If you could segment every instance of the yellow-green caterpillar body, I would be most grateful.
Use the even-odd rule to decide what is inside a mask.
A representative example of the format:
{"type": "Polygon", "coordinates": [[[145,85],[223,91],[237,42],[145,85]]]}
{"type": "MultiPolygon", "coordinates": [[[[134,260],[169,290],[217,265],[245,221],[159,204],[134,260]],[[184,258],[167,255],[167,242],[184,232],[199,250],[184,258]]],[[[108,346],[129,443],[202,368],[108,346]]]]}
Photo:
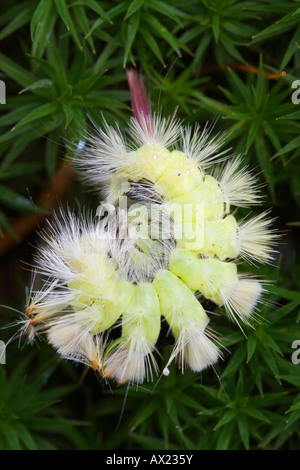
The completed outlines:
{"type": "Polygon", "coordinates": [[[131,120],[128,141],[118,128],[107,126],[91,139],[77,161],[89,182],[104,190],[105,200],[98,213],[98,220],[78,218],[68,212],[62,220],[57,219],[38,254],[38,271],[48,277],[42,290],[33,292],[22,322],[22,332],[30,332],[30,338],[43,331],[61,356],[87,365],[120,383],[141,383],[158,372],[155,356],[162,320],[167,322],[170,335],[174,336],[174,346],[164,372],[172,360],[176,359],[181,370],[187,367],[198,372],[215,363],[221,355],[215,339],[209,328],[209,318],[200,300],[207,299],[218,307],[223,306],[231,320],[251,324],[263,291],[261,281],[239,274],[236,259],[270,262],[275,254],[272,245],[276,238],[267,212],[240,221],[230,212],[231,206],[244,207],[260,202],[254,177],[242,164],[241,158],[232,158],[223,163],[224,152],[220,151],[222,139],[210,138],[206,131],[186,129],[175,118],[167,119],[146,114],[131,120]]]}

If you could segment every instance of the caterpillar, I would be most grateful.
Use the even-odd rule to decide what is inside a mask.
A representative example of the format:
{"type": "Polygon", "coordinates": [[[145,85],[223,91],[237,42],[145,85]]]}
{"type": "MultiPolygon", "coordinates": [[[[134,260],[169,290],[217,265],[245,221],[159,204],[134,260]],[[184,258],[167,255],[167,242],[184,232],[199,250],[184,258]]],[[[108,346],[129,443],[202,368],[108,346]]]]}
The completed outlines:
{"type": "Polygon", "coordinates": [[[105,194],[96,218],[76,217],[70,211],[63,215],[63,222],[57,218],[47,233],[43,233],[44,245],[38,250],[36,270],[47,279],[42,290],[33,293],[25,312],[26,320],[22,322],[21,330],[28,333],[30,340],[42,332],[61,356],[89,366],[107,378],[111,377],[121,384],[126,382],[140,384],[159,372],[155,355],[163,318],[175,343],[168,362],[162,372],[167,376],[169,363],[175,359],[182,372],[187,366],[197,373],[214,364],[222,356],[216,336],[209,327],[209,316],[201,299],[207,299],[219,307],[224,306],[230,320],[252,325],[264,290],[260,280],[238,273],[236,260],[269,263],[274,259],[277,234],[268,210],[257,216],[238,221],[230,211],[232,206],[245,207],[260,203],[262,198],[254,176],[243,164],[241,157],[228,156],[221,148],[225,136],[211,137],[206,127],[201,131],[200,126],[184,128],[175,115],[169,118],[152,115],[143,83],[132,70],[128,74],[134,115],[129,124],[127,137],[117,127],[106,125],[89,138],[83,151],[75,157],[75,162],[87,181],[105,194]],[[115,340],[113,333],[119,331],[115,340]]]}

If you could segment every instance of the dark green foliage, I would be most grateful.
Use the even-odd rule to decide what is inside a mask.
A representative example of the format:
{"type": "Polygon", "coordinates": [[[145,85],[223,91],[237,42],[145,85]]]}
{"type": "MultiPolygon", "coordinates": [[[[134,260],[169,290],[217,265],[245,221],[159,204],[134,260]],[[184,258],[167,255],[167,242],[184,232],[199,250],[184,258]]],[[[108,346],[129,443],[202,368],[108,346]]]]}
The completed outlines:
{"type": "MultiPolygon", "coordinates": [[[[225,358],[216,367],[201,374],[178,374],[173,366],[169,376],[151,384],[129,390],[125,386],[111,389],[92,373],[65,361],[60,361],[52,349],[43,342],[19,349],[16,341],[7,347],[7,365],[0,365],[0,449],[299,449],[300,387],[300,364],[292,364],[293,342],[300,339],[299,207],[300,203],[300,108],[291,101],[293,81],[300,80],[300,6],[298,1],[266,0],[241,1],[229,0],[178,1],[152,0],[100,1],[96,0],[9,0],[1,2],[0,27],[0,79],[5,81],[7,92],[6,104],[0,104],[0,229],[20,241],[11,224],[23,215],[45,211],[37,205],[38,195],[47,183],[51,185],[56,171],[68,160],[71,148],[84,139],[94,123],[117,122],[124,127],[130,115],[130,101],[125,68],[134,66],[143,70],[153,109],[170,114],[178,107],[177,114],[187,123],[216,121],[212,133],[227,131],[226,145],[257,169],[259,183],[265,183],[263,208],[272,207],[276,226],[284,232],[277,266],[253,266],[250,271],[274,282],[266,286],[266,304],[260,311],[260,320],[255,329],[245,328],[243,332],[236,326],[225,321],[222,312],[212,317],[212,327],[221,332],[225,358]],[[284,68],[286,75],[276,77],[284,68]]],[[[25,287],[30,281],[28,272],[20,267],[20,259],[32,265],[35,249],[24,241],[1,258],[1,303],[20,310],[24,309],[25,287]]],[[[68,194],[69,207],[95,206],[98,202],[90,194],[84,195],[84,186],[76,181],[68,194]]],[[[1,327],[15,321],[18,314],[2,307],[1,327]]],[[[15,332],[13,328],[1,331],[1,338],[7,340],[15,332]]],[[[34,245],[37,239],[34,234],[29,241],[34,245]]]]}
{"type": "Polygon", "coordinates": [[[56,367],[55,363],[49,364],[44,355],[44,363],[39,365],[30,375],[30,380],[28,380],[27,373],[30,363],[32,368],[37,364],[32,353],[21,359],[15,364],[11,374],[7,375],[6,367],[2,366],[0,370],[0,449],[12,449],[16,450],[23,449],[33,450],[40,449],[57,449],[57,435],[60,435],[60,447],[65,438],[67,443],[73,442],[76,447],[83,440],[74,428],[79,424],[74,420],[67,420],[64,416],[65,412],[58,408],[54,409],[52,405],[60,401],[76,387],[72,385],[60,386],[44,389],[56,367]],[[53,433],[54,439],[48,438],[53,433]]]}

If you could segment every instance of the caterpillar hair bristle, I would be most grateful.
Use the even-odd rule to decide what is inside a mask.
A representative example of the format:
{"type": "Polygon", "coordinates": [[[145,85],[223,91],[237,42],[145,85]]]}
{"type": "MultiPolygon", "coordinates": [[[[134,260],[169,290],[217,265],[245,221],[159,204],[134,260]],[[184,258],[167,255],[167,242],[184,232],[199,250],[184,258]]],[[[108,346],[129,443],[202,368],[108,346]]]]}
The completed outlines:
{"type": "Polygon", "coordinates": [[[213,174],[215,178],[219,180],[220,187],[224,204],[227,204],[239,207],[248,207],[251,205],[260,204],[262,201],[262,196],[259,191],[261,186],[257,182],[257,177],[249,171],[247,167],[243,167],[241,156],[230,159],[226,164],[215,170],[213,174]]]}
{"type": "Polygon", "coordinates": [[[102,370],[102,360],[103,348],[99,339],[95,343],[94,336],[81,326],[71,321],[67,322],[60,322],[58,321],[50,326],[47,333],[49,345],[50,343],[64,359],[68,359],[85,364],[92,367],[94,369],[100,371],[102,370]]]}
{"type": "Polygon", "coordinates": [[[239,223],[238,236],[238,251],[242,258],[249,262],[255,260],[264,263],[272,263],[274,260],[277,252],[273,247],[279,236],[275,229],[270,228],[275,220],[268,218],[269,211],[266,211],[252,218],[239,223]]]}
{"type": "Polygon", "coordinates": [[[203,331],[196,326],[186,327],[188,328],[182,328],[166,367],[168,367],[174,358],[175,358],[179,368],[183,373],[186,367],[188,367],[195,372],[199,372],[216,363],[221,356],[221,352],[212,340],[208,336],[205,331],[203,331]]]}
{"type": "Polygon", "coordinates": [[[194,131],[190,125],[185,128],[181,127],[181,143],[182,151],[202,169],[207,168],[219,163],[228,157],[228,149],[222,151],[218,151],[224,142],[225,134],[220,134],[213,137],[210,136],[210,132],[207,123],[202,130],[199,125],[195,125],[194,131]]]}
{"type": "Polygon", "coordinates": [[[262,294],[264,290],[260,281],[245,277],[246,278],[241,277],[234,285],[223,287],[220,294],[222,298],[225,309],[230,319],[236,322],[240,320],[244,323],[253,328],[252,321],[255,317],[257,305],[260,301],[262,294]]]}
{"type": "Polygon", "coordinates": [[[167,118],[163,117],[159,114],[155,114],[151,117],[142,115],[138,121],[136,118],[131,118],[129,125],[129,133],[135,145],[139,145],[156,144],[161,146],[167,148],[176,143],[180,137],[181,131],[181,121],[176,118],[176,110],[173,115],[167,118]]]}
{"type": "Polygon", "coordinates": [[[144,382],[144,380],[153,380],[153,373],[158,373],[158,367],[153,354],[154,345],[150,344],[146,339],[142,337],[140,338],[132,337],[121,343],[108,354],[105,360],[104,369],[104,376],[114,378],[119,384],[127,382],[131,384],[140,384],[144,382]]]}

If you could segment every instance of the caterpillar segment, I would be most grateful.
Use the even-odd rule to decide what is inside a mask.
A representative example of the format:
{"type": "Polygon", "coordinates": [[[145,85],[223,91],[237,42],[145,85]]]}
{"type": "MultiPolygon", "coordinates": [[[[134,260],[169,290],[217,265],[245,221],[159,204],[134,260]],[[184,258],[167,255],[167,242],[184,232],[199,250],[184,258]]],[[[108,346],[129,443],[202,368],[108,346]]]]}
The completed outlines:
{"type": "Polygon", "coordinates": [[[216,257],[222,261],[229,259],[234,259],[240,256],[249,262],[255,261],[262,262],[271,262],[274,258],[275,252],[272,246],[276,240],[277,236],[276,232],[270,228],[271,220],[266,217],[266,212],[257,216],[244,221],[238,222],[233,215],[228,215],[222,219],[218,220],[206,220],[200,215],[197,222],[179,224],[178,231],[181,235],[177,241],[177,246],[181,248],[197,252],[210,257],[216,257]]]}
{"type": "Polygon", "coordinates": [[[113,326],[126,309],[127,305],[130,303],[134,290],[134,285],[126,281],[111,280],[108,292],[103,293],[101,297],[94,296],[94,297],[87,296],[84,303],[81,298],[80,301],[72,305],[73,310],[76,312],[75,321],[83,325],[93,334],[98,334],[107,330],[113,326]]]}
{"type": "Polygon", "coordinates": [[[233,320],[237,321],[239,319],[248,324],[250,318],[255,313],[255,309],[260,299],[263,290],[260,282],[250,278],[239,278],[236,264],[222,261],[212,258],[204,258],[189,250],[176,249],[170,256],[169,270],[181,278],[186,285],[193,291],[199,291],[205,298],[210,300],[219,306],[224,306],[229,317],[233,320]]]}
{"type": "MultiPolygon", "coordinates": [[[[163,198],[167,209],[172,210],[173,205],[178,205],[182,207],[187,204],[191,204],[196,207],[199,204],[204,206],[205,219],[222,218],[226,211],[224,204],[224,198],[218,181],[212,176],[203,173],[194,161],[190,160],[183,152],[177,151],[170,152],[166,149],[160,152],[157,151],[157,146],[147,146],[147,148],[141,147],[136,153],[141,156],[132,165],[132,172],[128,176],[128,170],[121,175],[113,178],[108,197],[110,201],[123,194],[122,189],[127,193],[129,190],[129,180],[138,182],[143,179],[151,182],[153,186],[153,191],[163,198]]],[[[190,219],[195,221],[195,211],[190,219]]]]}

